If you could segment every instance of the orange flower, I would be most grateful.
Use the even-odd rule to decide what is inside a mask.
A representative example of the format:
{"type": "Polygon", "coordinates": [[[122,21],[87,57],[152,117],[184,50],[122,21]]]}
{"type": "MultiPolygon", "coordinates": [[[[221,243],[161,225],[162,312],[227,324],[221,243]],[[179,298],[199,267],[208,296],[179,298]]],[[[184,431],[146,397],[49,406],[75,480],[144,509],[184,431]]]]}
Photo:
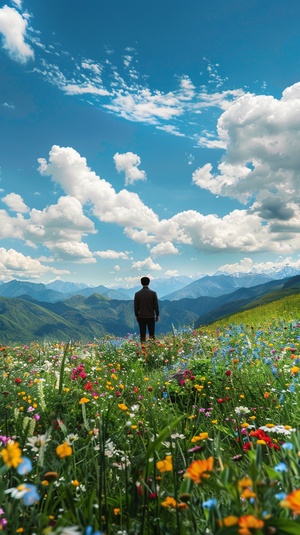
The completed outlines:
{"type": "Polygon", "coordinates": [[[174,508],[175,509],[177,505],[177,502],[173,497],[167,496],[166,499],[160,504],[164,507],[170,508],[174,508]]]}
{"type": "Polygon", "coordinates": [[[237,524],[238,522],[238,517],[231,515],[228,516],[224,518],[220,521],[218,523],[220,527],[230,527],[237,524]]]}
{"type": "Polygon", "coordinates": [[[156,462],[157,469],[162,473],[168,472],[173,470],[172,460],[172,456],[170,455],[168,455],[164,460],[156,462]]]}
{"type": "Polygon", "coordinates": [[[187,507],[189,506],[185,503],[180,503],[176,501],[173,497],[167,496],[166,499],[160,504],[164,507],[175,509],[181,509],[181,510],[189,508],[187,507]]]}
{"type": "Polygon", "coordinates": [[[240,489],[244,489],[251,486],[252,484],[252,479],[247,476],[238,481],[238,485],[240,489]]]}
{"type": "Polygon", "coordinates": [[[293,492],[286,496],[286,498],[280,502],[281,507],[286,507],[292,510],[294,514],[300,515],[300,489],[297,489],[293,491],[293,492]]]}
{"type": "Polygon", "coordinates": [[[250,488],[246,488],[241,494],[241,498],[244,499],[256,498],[256,493],[251,490],[250,488]]]}
{"type": "Polygon", "coordinates": [[[56,451],[57,455],[61,458],[64,458],[72,455],[72,449],[66,440],[64,443],[58,446],[57,445],[56,451]]]}
{"type": "Polygon", "coordinates": [[[263,528],[262,527],[264,526],[264,522],[253,515],[247,515],[240,517],[238,521],[239,533],[241,535],[252,535],[253,531],[250,531],[250,530],[263,528]]]}
{"type": "Polygon", "coordinates": [[[198,441],[204,440],[208,438],[208,432],[203,432],[198,435],[194,436],[191,440],[192,443],[194,443],[198,441]]]}
{"type": "Polygon", "coordinates": [[[128,408],[125,404],[121,403],[122,404],[118,404],[118,406],[121,410],[125,411],[129,409],[128,408]]]}
{"type": "Polygon", "coordinates": [[[183,478],[187,478],[192,479],[196,484],[200,483],[203,478],[208,478],[209,476],[210,475],[206,472],[210,472],[213,470],[214,460],[212,456],[207,459],[193,461],[189,467],[188,467],[186,472],[183,478]]]}

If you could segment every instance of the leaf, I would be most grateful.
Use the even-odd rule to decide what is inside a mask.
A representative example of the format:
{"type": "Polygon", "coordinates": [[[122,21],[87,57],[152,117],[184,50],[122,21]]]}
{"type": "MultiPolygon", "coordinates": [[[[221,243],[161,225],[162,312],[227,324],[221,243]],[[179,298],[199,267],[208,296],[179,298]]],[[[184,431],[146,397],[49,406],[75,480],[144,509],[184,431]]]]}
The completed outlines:
{"type": "Polygon", "coordinates": [[[267,523],[265,524],[269,526],[269,527],[273,527],[277,529],[276,534],[279,535],[299,535],[300,531],[300,528],[299,523],[294,520],[284,519],[273,519],[275,520],[271,520],[267,523]]]}

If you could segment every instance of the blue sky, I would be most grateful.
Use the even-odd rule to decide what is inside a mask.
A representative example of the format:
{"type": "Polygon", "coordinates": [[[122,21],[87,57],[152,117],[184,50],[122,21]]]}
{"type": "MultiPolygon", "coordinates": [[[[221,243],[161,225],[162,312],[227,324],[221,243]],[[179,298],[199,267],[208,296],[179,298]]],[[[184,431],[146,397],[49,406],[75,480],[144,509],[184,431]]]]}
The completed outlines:
{"type": "Polygon", "coordinates": [[[161,277],[256,270],[288,264],[300,268],[300,219],[299,196],[300,140],[300,5],[298,1],[244,0],[155,0],[150,3],[140,0],[80,1],[74,0],[11,0],[0,4],[0,169],[0,280],[21,279],[47,283],[55,279],[119,286],[135,285],[142,275],[161,277]]]}

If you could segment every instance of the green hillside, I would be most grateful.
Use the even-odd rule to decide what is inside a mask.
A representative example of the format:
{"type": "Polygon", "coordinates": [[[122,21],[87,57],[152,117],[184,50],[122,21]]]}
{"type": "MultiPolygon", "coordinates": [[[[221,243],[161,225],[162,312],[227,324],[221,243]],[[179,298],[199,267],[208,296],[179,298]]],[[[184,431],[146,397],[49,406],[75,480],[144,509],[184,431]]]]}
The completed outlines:
{"type": "Polygon", "coordinates": [[[270,323],[276,318],[281,318],[288,323],[292,321],[300,319],[300,293],[297,294],[289,295],[277,300],[272,300],[271,302],[263,303],[270,300],[271,296],[266,296],[261,299],[252,308],[225,317],[213,323],[212,327],[217,325],[222,326],[230,324],[246,324],[256,327],[270,323]]]}

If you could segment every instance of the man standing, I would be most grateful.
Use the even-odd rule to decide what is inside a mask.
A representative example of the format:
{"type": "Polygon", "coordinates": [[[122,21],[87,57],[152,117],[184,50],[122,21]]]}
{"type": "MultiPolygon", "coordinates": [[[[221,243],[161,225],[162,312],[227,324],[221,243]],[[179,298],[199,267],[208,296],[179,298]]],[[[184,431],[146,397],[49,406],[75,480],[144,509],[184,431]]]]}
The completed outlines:
{"type": "Polygon", "coordinates": [[[137,320],[139,324],[140,332],[140,338],[142,344],[146,341],[146,329],[148,326],[149,338],[153,340],[155,339],[155,324],[159,319],[159,310],[157,293],[149,289],[150,279],[147,277],[141,277],[141,283],[143,287],[140,291],[136,292],[134,298],[134,312],[137,320]]]}

